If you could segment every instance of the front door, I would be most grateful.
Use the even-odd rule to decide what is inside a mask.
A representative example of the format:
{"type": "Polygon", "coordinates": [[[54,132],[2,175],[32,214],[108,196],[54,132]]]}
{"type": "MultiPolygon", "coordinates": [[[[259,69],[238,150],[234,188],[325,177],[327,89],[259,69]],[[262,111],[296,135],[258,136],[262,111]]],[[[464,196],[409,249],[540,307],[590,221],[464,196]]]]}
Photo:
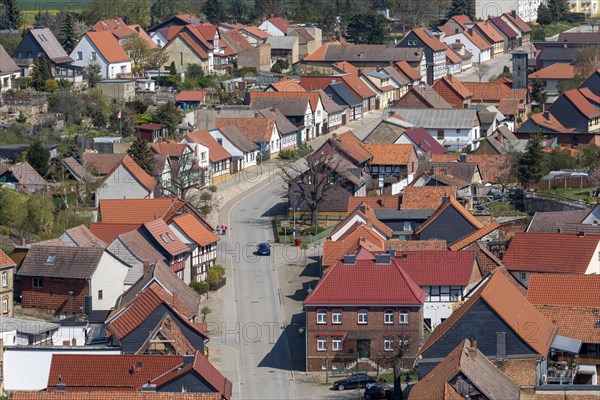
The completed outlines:
{"type": "Polygon", "coordinates": [[[370,358],[370,339],[364,339],[360,340],[357,340],[357,348],[358,358],[370,358]]]}

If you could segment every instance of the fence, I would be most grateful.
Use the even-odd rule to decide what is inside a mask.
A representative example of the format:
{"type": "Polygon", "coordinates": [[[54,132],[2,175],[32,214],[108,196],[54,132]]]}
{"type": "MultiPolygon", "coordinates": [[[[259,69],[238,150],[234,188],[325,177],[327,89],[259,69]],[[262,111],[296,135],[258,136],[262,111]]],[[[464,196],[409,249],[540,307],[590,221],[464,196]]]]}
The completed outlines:
{"type": "Polygon", "coordinates": [[[558,177],[551,179],[547,179],[541,180],[535,184],[535,188],[539,190],[564,189],[578,189],[587,188],[593,186],[589,180],[587,176],[583,176],[562,177],[558,177]]]}
{"type": "Polygon", "coordinates": [[[343,376],[355,374],[366,374],[368,371],[368,369],[357,368],[347,369],[343,368],[345,369],[341,369],[331,370],[331,373],[332,377],[339,376],[343,376]]]}
{"type": "MultiPolygon", "coordinates": [[[[288,228],[280,229],[280,223],[285,220],[292,222],[282,216],[278,216],[273,219],[273,229],[276,243],[293,243],[294,238],[292,235],[292,223],[288,228]]],[[[335,224],[316,234],[317,235],[297,234],[296,238],[300,239],[304,242],[313,243],[327,237],[333,230],[337,224],[335,224]]],[[[317,218],[318,221],[325,221],[327,223],[331,221],[342,221],[346,216],[328,215],[324,215],[317,218]]],[[[312,219],[310,215],[296,216],[296,223],[312,219]]]]}

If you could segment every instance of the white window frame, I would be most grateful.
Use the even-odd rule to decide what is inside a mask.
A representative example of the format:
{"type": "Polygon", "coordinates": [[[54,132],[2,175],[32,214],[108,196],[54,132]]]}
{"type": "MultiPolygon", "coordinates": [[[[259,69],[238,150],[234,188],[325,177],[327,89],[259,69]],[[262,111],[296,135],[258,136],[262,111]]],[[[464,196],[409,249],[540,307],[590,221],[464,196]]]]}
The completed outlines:
{"type": "Polygon", "coordinates": [[[319,309],[321,310],[317,310],[316,317],[317,324],[326,324],[327,322],[327,311],[323,309],[319,309]]]}
{"type": "Polygon", "coordinates": [[[317,351],[326,351],[327,349],[327,338],[325,337],[317,337],[317,351]]]}
{"type": "Polygon", "coordinates": [[[333,310],[332,313],[332,324],[342,324],[342,310],[333,310]]]}
{"type": "Polygon", "coordinates": [[[387,339],[384,339],[384,351],[393,351],[394,349],[394,340],[389,338],[385,338],[387,339]]]}
{"type": "Polygon", "coordinates": [[[520,280],[522,281],[526,281],[527,277],[527,276],[526,272],[520,272],[520,280]]]}
{"type": "Polygon", "coordinates": [[[7,286],[8,288],[8,272],[4,271],[2,273],[2,287],[6,288],[7,286]]]}
{"type": "Polygon", "coordinates": [[[81,51],[77,51],[76,54],[76,59],[79,60],[83,60],[83,52],[81,51]]]}
{"type": "Polygon", "coordinates": [[[2,312],[3,314],[7,314],[8,312],[8,297],[4,297],[3,299],[2,297],[2,312]]]}
{"type": "Polygon", "coordinates": [[[357,323],[363,325],[369,324],[368,323],[368,310],[364,309],[360,309],[362,310],[358,310],[357,317],[357,323]]]}
{"type": "Polygon", "coordinates": [[[409,322],[409,310],[405,309],[404,309],[400,311],[399,316],[399,323],[402,324],[408,324],[409,322]]]}
{"type": "Polygon", "coordinates": [[[332,351],[342,351],[343,347],[343,342],[341,337],[332,337],[332,351]]]}
{"type": "Polygon", "coordinates": [[[97,60],[97,53],[93,51],[90,54],[90,60],[94,61],[97,60]]]}
{"type": "Polygon", "coordinates": [[[384,324],[393,324],[394,322],[394,310],[390,309],[388,309],[384,311],[384,324]]]}

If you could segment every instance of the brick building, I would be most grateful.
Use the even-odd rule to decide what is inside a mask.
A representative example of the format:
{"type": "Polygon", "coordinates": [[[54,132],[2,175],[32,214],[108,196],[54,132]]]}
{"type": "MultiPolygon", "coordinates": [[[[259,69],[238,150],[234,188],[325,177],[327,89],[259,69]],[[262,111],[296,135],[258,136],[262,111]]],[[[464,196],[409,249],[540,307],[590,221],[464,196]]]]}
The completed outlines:
{"type": "Polygon", "coordinates": [[[394,359],[402,352],[405,365],[411,365],[423,338],[423,304],[426,294],[388,254],[373,255],[367,252],[359,252],[359,254],[346,256],[344,260],[335,263],[305,301],[307,328],[306,336],[307,344],[307,371],[332,370],[346,368],[365,368],[374,369],[378,366],[389,367],[394,359]]]}
{"type": "Polygon", "coordinates": [[[0,274],[1,278],[0,291],[0,301],[1,307],[0,311],[2,316],[9,317],[13,317],[13,303],[14,281],[14,272],[16,263],[10,258],[0,249],[0,274]]]}

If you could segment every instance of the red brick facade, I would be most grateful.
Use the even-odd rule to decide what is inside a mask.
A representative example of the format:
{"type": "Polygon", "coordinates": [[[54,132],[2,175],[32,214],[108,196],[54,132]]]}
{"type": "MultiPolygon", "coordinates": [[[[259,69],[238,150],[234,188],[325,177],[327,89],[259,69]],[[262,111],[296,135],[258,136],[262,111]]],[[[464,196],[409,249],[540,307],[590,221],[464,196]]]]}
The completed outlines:
{"type": "Polygon", "coordinates": [[[311,307],[307,309],[307,359],[308,371],[322,371],[325,363],[330,371],[333,367],[339,369],[353,367],[358,360],[358,340],[370,340],[368,361],[363,357],[356,367],[373,369],[378,364],[385,368],[391,367],[392,358],[398,354],[401,339],[408,340],[408,347],[407,352],[403,358],[404,364],[412,366],[414,359],[423,339],[423,312],[422,307],[372,307],[311,307]],[[338,324],[332,324],[332,310],[342,310],[342,322],[338,324]],[[367,324],[358,323],[358,309],[368,311],[367,324]],[[317,310],[326,310],[326,324],[317,323],[317,310]],[[342,349],[338,351],[332,351],[333,339],[342,337],[342,349]],[[384,310],[393,310],[393,323],[384,323],[384,310]],[[326,350],[321,352],[317,349],[319,337],[326,339],[326,350]],[[408,323],[400,323],[400,310],[408,310],[408,323]],[[393,351],[384,350],[384,342],[387,338],[393,340],[393,351]]]}
{"type": "Polygon", "coordinates": [[[85,296],[88,295],[89,288],[86,280],[82,279],[37,278],[24,276],[21,280],[22,284],[22,304],[23,308],[38,308],[55,310],[57,315],[62,314],[68,315],[70,313],[69,296],[69,291],[73,291],[72,300],[73,313],[79,313],[81,308],[85,307],[85,296]],[[41,279],[42,288],[33,287],[34,279],[41,279]]]}

